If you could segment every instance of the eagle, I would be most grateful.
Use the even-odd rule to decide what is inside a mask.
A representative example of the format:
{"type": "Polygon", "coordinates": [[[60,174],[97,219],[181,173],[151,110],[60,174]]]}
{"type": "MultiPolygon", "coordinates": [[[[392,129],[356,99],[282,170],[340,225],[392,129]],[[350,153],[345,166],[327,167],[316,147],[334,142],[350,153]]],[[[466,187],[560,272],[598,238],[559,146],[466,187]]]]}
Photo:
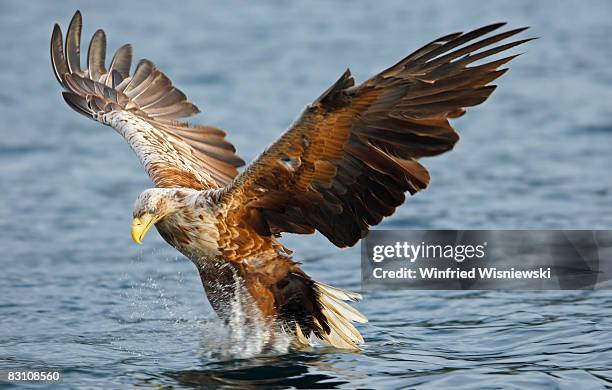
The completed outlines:
{"type": "Polygon", "coordinates": [[[452,149],[460,137],[448,121],[464,114],[466,108],[482,104],[497,87],[490,83],[508,71],[502,66],[518,55],[508,55],[498,59],[491,58],[531,39],[505,41],[528,27],[499,32],[504,23],[494,23],[466,33],[458,32],[435,39],[361,84],[357,84],[348,69],[299,115],[298,119],[255,160],[239,172],[244,163],[222,129],[212,126],[191,124],[180,119],[200,112],[152,61],[142,58],[131,72],[132,45],[120,46],[107,66],[105,31],[98,29],[89,42],[86,68],[80,65],[82,14],[77,10],[68,26],[65,43],[59,25],[55,24],[51,37],[50,52],[53,71],[63,89],[62,98],[74,110],[117,131],[128,142],[155,186],[140,193],[134,205],[131,237],[139,245],[153,224],[163,239],[195,264],[212,307],[222,319],[231,320],[233,300],[240,295],[254,317],[260,318],[273,335],[286,335],[296,347],[320,343],[342,349],[358,349],[365,341],[353,323],[365,323],[368,319],[348,303],[362,299],[360,295],[313,280],[302,270],[290,251],[278,239],[282,233],[309,234],[319,232],[338,248],[351,247],[404,202],[406,191],[412,195],[428,187],[430,176],[420,158],[439,155],[452,149]]]}

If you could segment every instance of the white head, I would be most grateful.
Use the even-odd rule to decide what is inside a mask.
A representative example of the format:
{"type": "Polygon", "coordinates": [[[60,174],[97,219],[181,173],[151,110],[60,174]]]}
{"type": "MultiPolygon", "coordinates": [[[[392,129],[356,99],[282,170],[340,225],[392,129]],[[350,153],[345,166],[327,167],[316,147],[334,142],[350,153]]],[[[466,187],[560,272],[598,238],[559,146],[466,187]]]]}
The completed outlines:
{"type": "Polygon", "coordinates": [[[150,227],[169,215],[176,212],[185,206],[185,199],[193,190],[182,188],[151,188],[142,192],[137,199],[134,206],[132,228],[131,232],[133,240],[137,243],[140,244],[150,227]]]}

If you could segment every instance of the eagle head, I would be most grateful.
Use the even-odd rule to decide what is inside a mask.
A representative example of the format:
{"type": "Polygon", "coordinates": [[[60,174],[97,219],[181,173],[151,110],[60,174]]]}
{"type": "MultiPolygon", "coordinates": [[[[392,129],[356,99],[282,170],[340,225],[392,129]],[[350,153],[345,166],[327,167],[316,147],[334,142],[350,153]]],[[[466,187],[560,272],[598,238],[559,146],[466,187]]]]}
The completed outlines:
{"type": "Polygon", "coordinates": [[[179,210],[184,205],[185,199],[189,193],[189,190],[182,188],[151,188],[142,192],[137,199],[134,206],[131,234],[133,239],[137,244],[141,243],[148,230],[155,224],[167,216],[179,210]]]}

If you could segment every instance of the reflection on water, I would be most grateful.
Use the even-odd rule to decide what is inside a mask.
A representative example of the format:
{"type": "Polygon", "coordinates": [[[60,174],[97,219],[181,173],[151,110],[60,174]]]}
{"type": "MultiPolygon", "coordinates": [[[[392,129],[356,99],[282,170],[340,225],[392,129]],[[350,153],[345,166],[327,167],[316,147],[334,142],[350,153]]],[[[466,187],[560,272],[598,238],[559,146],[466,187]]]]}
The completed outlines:
{"type": "Polygon", "coordinates": [[[173,372],[163,372],[160,376],[170,378],[182,385],[190,387],[210,387],[223,385],[229,388],[256,388],[261,385],[271,389],[291,387],[295,388],[314,389],[318,388],[325,389],[337,388],[341,385],[351,383],[347,380],[338,380],[338,375],[330,375],[323,372],[329,370],[334,371],[333,367],[320,362],[321,354],[317,352],[310,355],[299,353],[271,358],[258,358],[251,362],[247,363],[243,361],[211,364],[200,370],[189,370],[173,372]]]}
{"type": "MultiPolygon", "coordinates": [[[[229,137],[245,160],[252,159],[349,65],[360,81],[437,36],[506,19],[512,27],[531,25],[528,35],[542,37],[525,47],[526,54],[514,60],[491,99],[455,122],[463,138],[452,153],[424,162],[433,176],[430,188],[407,201],[382,227],[425,229],[518,229],[527,228],[608,229],[612,227],[612,183],[609,179],[612,137],[611,2],[463,2],[451,10],[446,1],[397,1],[357,4],[338,2],[204,3],[192,0],[162,7],[115,1],[93,3],[4,1],[0,3],[0,83],[0,135],[0,249],[0,367],[54,366],[64,369],[66,384],[73,387],[247,388],[263,384],[272,388],[413,388],[534,387],[591,388],[612,387],[612,316],[612,296],[606,292],[387,291],[366,293],[358,307],[371,321],[360,327],[367,343],[360,354],[324,349],[229,360],[222,354],[226,331],[207,303],[195,268],[152,233],[139,249],[132,245],[129,230],[133,200],[149,183],[127,145],[115,133],[73,113],[62,100],[48,60],[48,40],[54,22],[66,24],[78,6],[84,14],[84,37],[100,27],[106,29],[110,48],[132,41],[136,57],[152,58],[204,112],[196,120],[228,129],[229,137]]],[[[337,250],[319,236],[284,238],[313,278],[348,290],[359,290],[359,249],[337,250]]]]}

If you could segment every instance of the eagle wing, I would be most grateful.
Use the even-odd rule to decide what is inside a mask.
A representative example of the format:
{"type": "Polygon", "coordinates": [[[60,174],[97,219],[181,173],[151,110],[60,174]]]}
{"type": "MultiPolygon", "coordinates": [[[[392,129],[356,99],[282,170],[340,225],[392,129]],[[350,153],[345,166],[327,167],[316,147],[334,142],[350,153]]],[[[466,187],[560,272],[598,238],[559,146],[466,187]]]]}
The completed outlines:
{"type": "Polygon", "coordinates": [[[176,119],[191,116],[199,112],[198,108],[187,100],[183,92],[173,86],[169,78],[156,68],[152,62],[146,59],[141,60],[131,75],[132,47],[128,44],[120,47],[116,52],[107,70],[105,63],[106,49],[106,38],[103,30],[96,31],[89,44],[86,69],[80,69],[80,45],[82,22],[81,14],[78,10],[74,15],[69,26],[64,47],[61,28],[56,24],[51,37],[51,59],[55,76],[64,89],[63,96],[66,102],[78,112],[115,128],[129,143],[157,187],[185,187],[198,189],[217,188],[228,184],[237,174],[237,167],[244,165],[243,160],[238,157],[232,144],[225,140],[225,133],[220,129],[208,126],[192,125],[176,119]]]}
{"type": "Polygon", "coordinates": [[[526,30],[521,28],[483,37],[505,24],[497,23],[466,33],[455,33],[437,39],[417,50],[396,64],[358,86],[348,70],[312,104],[307,107],[295,124],[226,187],[221,201],[226,211],[227,238],[235,236],[231,228],[243,230],[246,226],[254,235],[274,235],[282,232],[311,233],[317,230],[339,247],[352,246],[367,233],[369,227],[378,224],[404,202],[406,190],[413,194],[427,187],[430,179],[429,172],[417,161],[422,157],[438,155],[452,149],[459,137],[448,120],[462,115],[467,107],[475,106],[485,101],[495,88],[491,83],[508,69],[498,69],[516,56],[486,61],[492,56],[528,41],[524,39],[502,44],[498,42],[526,30]]]}

